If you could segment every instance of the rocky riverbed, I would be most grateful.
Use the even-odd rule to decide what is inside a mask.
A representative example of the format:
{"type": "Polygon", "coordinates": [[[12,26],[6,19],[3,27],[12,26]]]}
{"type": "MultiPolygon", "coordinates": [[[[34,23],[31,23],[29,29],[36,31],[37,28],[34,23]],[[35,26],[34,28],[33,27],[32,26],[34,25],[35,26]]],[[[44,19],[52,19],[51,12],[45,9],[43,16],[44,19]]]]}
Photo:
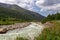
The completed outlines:
{"type": "Polygon", "coordinates": [[[22,28],[23,28],[29,25],[30,23],[31,22],[26,22],[24,23],[17,23],[10,25],[0,25],[0,34],[3,34],[10,30],[18,29],[19,27],[19,29],[22,28]]]}
{"type": "MultiPolygon", "coordinates": [[[[16,29],[7,31],[5,34],[0,34],[0,40],[15,40],[16,37],[24,37],[29,39],[30,40],[34,40],[34,38],[38,36],[42,31],[44,28],[44,26],[43,25],[39,23],[31,22],[32,23],[27,23],[28,25],[26,27],[22,28],[19,27],[16,29]]],[[[17,25],[18,26],[19,22],[17,25]]],[[[21,25],[22,25],[22,24],[21,23],[21,25]]],[[[5,28],[5,27],[4,26],[4,28],[5,28]]],[[[8,28],[8,27],[7,26],[7,28],[8,28]]]]}

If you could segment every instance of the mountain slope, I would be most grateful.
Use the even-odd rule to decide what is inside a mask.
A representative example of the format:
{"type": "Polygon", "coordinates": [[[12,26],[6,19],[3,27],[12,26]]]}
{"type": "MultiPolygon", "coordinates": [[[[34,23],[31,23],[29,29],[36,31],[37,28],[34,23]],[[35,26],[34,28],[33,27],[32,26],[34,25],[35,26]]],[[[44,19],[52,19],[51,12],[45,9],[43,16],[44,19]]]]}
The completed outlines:
{"type": "Polygon", "coordinates": [[[45,17],[35,12],[30,11],[22,8],[16,5],[12,5],[8,4],[0,3],[0,18],[12,18],[24,20],[29,21],[34,21],[32,20],[39,21],[41,20],[45,17]]]}

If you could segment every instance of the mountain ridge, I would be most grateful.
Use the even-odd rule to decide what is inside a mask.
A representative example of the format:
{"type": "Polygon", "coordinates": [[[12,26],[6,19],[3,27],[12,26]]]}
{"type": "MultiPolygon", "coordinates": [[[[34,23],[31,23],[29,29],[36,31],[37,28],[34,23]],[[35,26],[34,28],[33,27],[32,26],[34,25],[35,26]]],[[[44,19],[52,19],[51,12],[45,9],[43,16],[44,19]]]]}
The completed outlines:
{"type": "MultiPolygon", "coordinates": [[[[0,17],[1,15],[2,14],[7,16],[8,15],[13,18],[16,18],[26,20],[38,20],[38,21],[43,19],[45,17],[35,12],[30,11],[22,8],[17,5],[12,5],[8,4],[0,3],[0,17]]],[[[5,17],[4,16],[4,18],[5,18],[5,17]]]]}

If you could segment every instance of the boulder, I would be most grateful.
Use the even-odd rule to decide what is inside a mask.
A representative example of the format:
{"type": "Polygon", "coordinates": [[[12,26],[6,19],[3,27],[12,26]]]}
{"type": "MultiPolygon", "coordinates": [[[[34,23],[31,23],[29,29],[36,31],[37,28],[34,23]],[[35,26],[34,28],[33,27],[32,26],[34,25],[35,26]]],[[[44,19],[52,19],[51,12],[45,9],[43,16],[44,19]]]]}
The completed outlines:
{"type": "Polygon", "coordinates": [[[5,28],[0,28],[0,34],[3,34],[7,32],[7,29],[5,28]]]}

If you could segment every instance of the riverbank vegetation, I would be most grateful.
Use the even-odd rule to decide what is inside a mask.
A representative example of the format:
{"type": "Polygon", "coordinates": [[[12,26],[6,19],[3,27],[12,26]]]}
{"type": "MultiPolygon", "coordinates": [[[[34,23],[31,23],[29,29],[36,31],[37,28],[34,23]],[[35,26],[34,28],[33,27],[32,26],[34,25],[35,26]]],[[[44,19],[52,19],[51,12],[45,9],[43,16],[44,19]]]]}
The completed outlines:
{"type": "Polygon", "coordinates": [[[55,26],[49,27],[44,29],[40,35],[35,39],[38,40],[60,40],[60,21],[52,21],[54,25],[55,26]]]}

